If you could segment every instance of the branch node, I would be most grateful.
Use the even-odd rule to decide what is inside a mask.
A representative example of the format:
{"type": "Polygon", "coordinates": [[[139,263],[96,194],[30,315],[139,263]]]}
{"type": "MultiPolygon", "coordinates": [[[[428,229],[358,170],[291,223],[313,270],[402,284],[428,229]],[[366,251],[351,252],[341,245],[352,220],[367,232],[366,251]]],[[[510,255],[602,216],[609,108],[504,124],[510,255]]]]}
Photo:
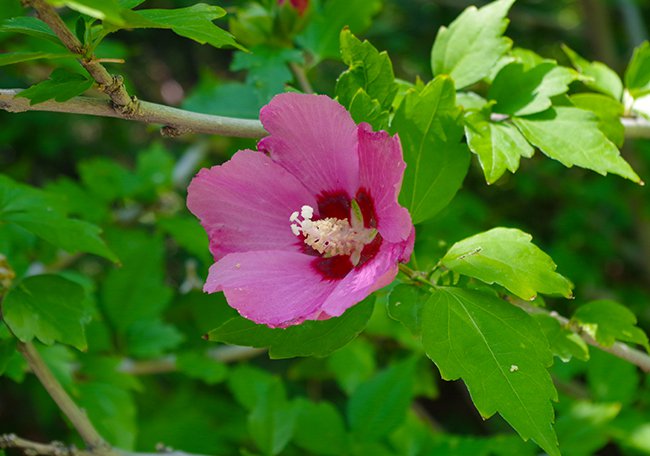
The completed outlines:
{"type": "Polygon", "coordinates": [[[167,125],[161,128],[160,133],[163,137],[168,137],[173,138],[181,136],[188,133],[190,133],[193,131],[189,128],[185,127],[179,127],[171,125],[167,125]]]}

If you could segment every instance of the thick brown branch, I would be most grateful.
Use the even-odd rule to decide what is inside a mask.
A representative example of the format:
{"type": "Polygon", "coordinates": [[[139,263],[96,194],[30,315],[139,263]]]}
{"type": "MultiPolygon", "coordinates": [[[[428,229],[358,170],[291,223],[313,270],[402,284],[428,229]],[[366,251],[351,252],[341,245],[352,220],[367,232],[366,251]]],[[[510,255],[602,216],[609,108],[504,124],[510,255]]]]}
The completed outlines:
{"type": "Polygon", "coordinates": [[[93,56],[85,55],[85,50],[83,45],[75,35],[68,28],[54,8],[44,0],[23,0],[24,5],[33,7],[40,19],[48,25],[57,36],[65,47],[71,52],[79,55],[79,62],[88,72],[97,83],[100,91],[106,93],[111,99],[115,108],[121,112],[126,113],[131,113],[137,111],[137,102],[131,98],[125,88],[121,77],[111,75],[93,56]]]}
{"type": "Polygon", "coordinates": [[[11,112],[42,111],[68,113],[119,118],[147,123],[164,125],[186,133],[201,133],[237,137],[259,138],[268,135],[258,120],[242,119],[203,114],[183,110],[140,100],[138,112],[126,113],[115,110],[109,100],[90,97],[76,97],[61,103],[51,100],[31,106],[28,99],[15,96],[22,90],[18,89],[0,89],[0,109],[11,112]]]}

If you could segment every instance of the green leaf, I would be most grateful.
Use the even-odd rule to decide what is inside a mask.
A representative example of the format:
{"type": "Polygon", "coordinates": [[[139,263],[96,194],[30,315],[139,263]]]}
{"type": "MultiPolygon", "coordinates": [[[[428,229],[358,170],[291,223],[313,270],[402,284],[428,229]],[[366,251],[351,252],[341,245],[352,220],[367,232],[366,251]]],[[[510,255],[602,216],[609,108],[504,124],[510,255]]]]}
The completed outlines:
{"type": "Polygon", "coordinates": [[[196,223],[196,218],[187,216],[177,216],[172,218],[160,218],[157,222],[157,227],[171,236],[178,245],[194,256],[200,259],[206,264],[210,264],[213,261],[208,249],[209,243],[207,234],[200,224],[196,223]]]}
{"type": "Polygon", "coordinates": [[[87,252],[97,254],[115,262],[119,261],[114,253],[110,250],[99,236],[101,229],[94,225],[84,221],[67,218],[60,208],[56,206],[55,198],[45,192],[17,183],[6,177],[0,175],[0,222],[12,223],[21,227],[54,245],[70,252],[87,252]]]}
{"type": "Polygon", "coordinates": [[[646,350],[650,351],[647,335],[637,325],[637,317],[626,307],[616,302],[608,300],[597,300],[581,306],[575,312],[572,319],[578,323],[582,328],[586,332],[599,343],[607,347],[611,347],[616,341],[630,342],[642,345],[646,350]]]}
{"type": "Polygon", "coordinates": [[[129,326],[126,333],[126,344],[129,353],[135,357],[146,358],[152,358],[161,356],[167,352],[178,347],[185,338],[176,327],[156,319],[153,320],[148,320],[136,321],[129,326]]]}
{"type": "Polygon", "coordinates": [[[110,444],[125,450],[132,450],[135,444],[137,428],[136,419],[136,406],[131,392],[108,382],[90,382],[77,385],[79,404],[87,414],[93,424],[101,434],[110,444]]]}
{"type": "Polygon", "coordinates": [[[176,358],[176,366],[178,370],[189,377],[201,380],[207,384],[211,385],[224,381],[227,375],[227,369],[224,363],[215,360],[206,355],[192,352],[178,354],[176,358]]]}
{"type": "Polygon", "coordinates": [[[547,339],[554,355],[559,357],[564,362],[569,362],[573,357],[586,362],[589,358],[589,350],[585,341],[576,333],[564,327],[554,318],[545,314],[535,314],[534,316],[547,339]]]}
{"type": "Polygon", "coordinates": [[[312,17],[306,28],[297,38],[299,44],[314,55],[316,62],[328,58],[339,58],[339,41],[341,30],[346,26],[354,33],[360,33],[370,26],[372,17],[378,13],[381,8],[382,0],[329,0],[322,2],[314,3],[312,17]]]}
{"type": "Polygon", "coordinates": [[[496,101],[493,111],[509,115],[523,116],[543,111],[551,107],[551,98],[567,92],[570,84],[576,79],[576,73],[568,68],[560,66],[553,62],[545,62],[528,69],[522,63],[512,62],[501,69],[493,81],[488,94],[489,99],[496,101]],[[518,90],[513,90],[514,86],[518,90]]]}
{"type": "Polygon", "coordinates": [[[81,180],[85,186],[93,195],[106,202],[110,202],[120,198],[132,196],[137,192],[139,184],[138,177],[128,170],[113,160],[103,157],[97,157],[80,162],[78,166],[78,170],[81,180]]]}
{"type": "Polygon", "coordinates": [[[630,62],[624,75],[625,85],[634,99],[650,93],[650,43],[645,41],[635,48],[630,62]]]}
{"type": "Polygon", "coordinates": [[[554,414],[550,401],[557,400],[557,394],[550,376],[545,367],[552,365],[552,355],[547,341],[533,318],[521,309],[491,295],[479,292],[454,288],[441,288],[432,295],[423,310],[422,341],[427,354],[439,368],[442,378],[446,380],[463,379],[478,410],[485,419],[497,412],[515,429],[524,440],[531,438],[551,456],[559,456],[560,452],[552,425],[554,414]]]}
{"type": "Polygon", "coordinates": [[[511,40],[502,36],[509,22],[506,16],[514,0],[500,0],[491,3],[479,9],[473,6],[466,9],[448,28],[441,27],[436,37],[431,54],[431,63],[434,76],[445,74],[451,76],[457,88],[461,89],[479,81],[487,76],[497,62],[511,47],[511,40]]]}
{"type": "Polygon", "coordinates": [[[321,321],[307,321],[299,325],[286,328],[271,329],[263,325],[258,325],[241,317],[235,317],[230,319],[217,328],[212,330],[208,334],[209,340],[232,344],[259,347],[269,347],[269,357],[274,358],[287,358],[301,356],[325,356],[345,345],[357,336],[365,327],[370,317],[374,304],[374,298],[370,297],[346,311],[342,316],[321,321]]]}
{"type": "Polygon", "coordinates": [[[610,439],[611,429],[608,425],[618,414],[621,409],[621,404],[615,403],[592,403],[585,401],[575,401],[566,412],[560,415],[556,423],[556,429],[561,448],[564,454],[574,456],[589,456],[598,454],[598,450],[606,445],[610,439]]]}
{"type": "Polygon", "coordinates": [[[118,25],[124,25],[125,22],[122,14],[124,10],[120,5],[117,0],[47,0],[48,3],[58,7],[64,6],[89,16],[118,25]]]}
{"type": "Polygon", "coordinates": [[[639,177],[621,156],[615,145],[599,130],[596,117],[590,112],[575,107],[555,107],[544,112],[521,118],[513,118],[512,120],[529,142],[539,148],[544,154],[568,167],[575,165],[592,170],[604,175],[610,172],[631,180],[637,183],[642,183],[639,177]]]}
{"type": "Polygon", "coordinates": [[[468,169],[470,155],[466,145],[461,142],[463,131],[459,123],[460,112],[455,103],[455,89],[450,78],[441,75],[419,90],[415,88],[409,91],[395,114],[391,127],[391,133],[398,133],[401,141],[407,166],[401,192],[399,196],[400,203],[409,209],[414,223],[419,223],[432,217],[448,204],[461,186],[468,169]]]}
{"type": "Polygon", "coordinates": [[[107,232],[107,236],[112,239],[123,264],[122,268],[109,270],[100,290],[100,295],[105,313],[118,332],[126,333],[130,326],[141,320],[154,320],[160,317],[162,312],[170,302],[173,293],[164,281],[164,245],[161,237],[135,230],[107,232]]]}
{"type": "Polygon", "coordinates": [[[60,53],[38,52],[14,52],[12,53],[4,53],[0,54],[0,66],[8,65],[27,61],[43,59],[75,58],[79,57],[78,55],[70,53],[60,53]]]}
{"type": "Polygon", "coordinates": [[[144,9],[132,11],[131,15],[140,19],[139,21],[130,18],[124,26],[130,28],[155,28],[170,29],[178,35],[191,39],[201,44],[209,44],[214,47],[219,48],[229,46],[245,49],[236,42],[231,34],[215,25],[213,21],[226,15],[225,10],[217,6],[199,3],[189,7],[174,9],[144,9]]]}
{"type": "Polygon", "coordinates": [[[624,111],[624,107],[621,102],[615,100],[608,96],[594,93],[580,93],[569,96],[570,101],[577,107],[584,110],[590,111],[595,114],[598,120],[598,127],[607,137],[611,141],[618,147],[622,147],[625,137],[625,129],[621,121],[624,111]]]}
{"type": "Polygon", "coordinates": [[[349,68],[339,76],[336,86],[336,94],[339,102],[348,108],[361,88],[372,99],[378,101],[382,110],[389,110],[397,92],[397,88],[390,58],[386,52],[380,52],[366,40],[362,42],[353,35],[349,29],[344,29],[340,34],[342,60],[349,68]]]}
{"type": "Polygon", "coordinates": [[[17,352],[16,349],[16,338],[10,338],[6,339],[0,338],[0,376],[4,375],[4,374],[13,358],[17,352]]]}
{"type": "Polygon", "coordinates": [[[420,286],[404,284],[399,284],[392,289],[389,296],[388,308],[387,309],[390,317],[400,322],[415,335],[419,336],[421,332],[421,313],[423,305],[429,298],[429,292],[420,286]]]}
{"type": "Polygon", "coordinates": [[[6,295],[2,304],[2,312],[5,321],[15,335],[23,342],[29,342],[35,338],[48,345],[59,342],[71,345],[81,350],[87,349],[84,325],[89,321],[90,316],[84,289],[80,285],[56,275],[41,275],[28,277],[13,287],[6,295]]]}
{"type": "Polygon", "coordinates": [[[293,435],[296,418],[299,410],[298,404],[287,401],[281,382],[276,381],[260,385],[265,387],[257,389],[255,397],[255,404],[248,417],[248,429],[257,447],[266,455],[275,455],[280,453],[288,443],[293,435]]]}
{"type": "Polygon", "coordinates": [[[531,158],[535,151],[518,130],[511,124],[504,122],[494,122],[484,113],[476,113],[465,116],[465,132],[470,150],[478,156],[480,164],[488,184],[494,183],[508,170],[513,173],[517,171],[521,157],[531,158]]]}
{"type": "Polygon", "coordinates": [[[349,344],[333,353],[327,359],[327,367],[333,374],[338,385],[343,391],[349,395],[358,388],[361,383],[369,379],[375,371],[376,366],[375,359],[375,349],[374,345],[363,338],[357,338],[349,344]]]}
{"type": "Polygon", "coordinates": [[[634,364],[615,356],[600,350],[593,350],[590,360],[587,364],[586,381],[592,396],[596,401],[609,402],[616,402],[624,406],[628,409],[638,400],[639,387],[641,386],[641,376],[639,370],[634,364]]]}
{"type": "Polygon", "coordinates": [[[488,284],[497,283],[521,298],[527,300],[534,300],[538,292],[564,296],[568,298],[572,297],[572,283],[554,270],[556,266],[551,258],[531,242],[533,236],[516,229],[498,227],[465,239],[454,244],[440,261],[443,266],[460,274],[476,278],[488,284]]]}
{"type": "Polygon", "coordinates": [[[36,38],[43,39],[60,46],[63,46],[60,40],[44,22],[34,17],[13,17],[0,22],[0,32],[25,34],[36,38]]]}
{"type": "Polygon", "coordinates": [[[72,73],[64,69],[55,69],[51,74],[49,79],[34,85],[22,91],[16,96],[30,99],[30,105],[41,103],[50,99],[53,99],[58,102],[63,102],[81,94],[94,85],[94,81],[81,74],[76,73],[72,73]]]}
{"type": "Polygon", "coordinates": [[[345,453],[347,436],[343,420],[337,409],[331,404],[327,402],[322,402],[316,403],[304,400],[301,400],[298,415],[296,421],[296,427],[294,432],[293,441],[297,446],[315,454],[337,456],[345,453]]]}
{"type": "Polygon", "coordinates": [[[360,88],[353,97],[348,108],[349,111],[355,123],[367,122],[372,126],[375,131],[387,129],[389,120],[389,111],[383,109],[378,100],[371,98],[364,90],[360,88]]]}
{"type": "Polygon", "coordinates": [[[262,104],[259,98],[257,90],[249,85],[237,82],[229,82],[221,83],[217,81],[204,79],[200,83],[198,87],[193,90],[183,102],[182,107],[185,109],[201,113],[233,117],[239,117],[251,119],[257,119],[262,104]]]}
{"type": "Polygon", "coordinates": [[[289,67],[289,63],[302,63],[304,56],[297,50],[260,45],[252,48],[249,53],[239,51],[235,53],[230,69],[234,71],[247,70],[246,82],[249,86],[254,87],[257,93],[260,104],[266,104],[275,95],[284,91],[286,83],[292,81],[294,77],[289,67]]]}
{"type": "Polygon", "coordinates": [[[616,72],[603,63],[597,61],[589,62],[567,46],[563,44],[562,49],[569,58],[576,69],[587,78],[582,80],[587,86],[617,100],[621,100],[623,93],[623,84],[620,78],[616,72]]]}
{"type": "Polygon", "coordinates": [[[405,418],[413,397],[415,368],[417,362],[417,358],[410,358],[404,361],[396,363],[359,386],[349,399],[347,410],[351,431],[362,440],[373,440],[381,438],[397,427],[405,418]]]}

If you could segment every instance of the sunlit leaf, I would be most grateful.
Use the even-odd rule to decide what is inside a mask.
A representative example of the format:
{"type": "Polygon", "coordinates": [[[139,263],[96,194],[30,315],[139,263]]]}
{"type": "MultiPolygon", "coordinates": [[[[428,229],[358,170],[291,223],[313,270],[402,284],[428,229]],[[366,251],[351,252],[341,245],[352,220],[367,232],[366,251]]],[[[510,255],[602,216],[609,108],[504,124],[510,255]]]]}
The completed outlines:
{"type": "Polygon", "coordinates": [[[547,342],[533,318],[521,309],[491,295],[479,292],[454,288],[443,288],[433,293],[423,310],[422,340],[426,353],[437,365],[443,378],[447,380],[463,379],[478,410],[485,419],[497,412],[525,439],[531,438],[550,455],[559,456],[560,452],[552,425],[554,418],[554,413],[550,400],[557,400],[557,394],[550,376],[546,368],[552,364],[552,355],[547,342]]]}

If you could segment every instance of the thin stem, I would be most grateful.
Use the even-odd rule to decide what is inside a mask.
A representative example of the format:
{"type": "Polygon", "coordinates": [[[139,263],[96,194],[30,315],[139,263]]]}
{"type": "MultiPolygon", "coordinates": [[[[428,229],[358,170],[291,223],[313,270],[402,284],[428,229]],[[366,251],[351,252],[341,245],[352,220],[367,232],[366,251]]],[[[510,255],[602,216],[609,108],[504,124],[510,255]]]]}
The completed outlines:
{"type": "Polygon", "coordinates": [[[90,449],[97,449],[106,448],[106,444],[104,440],[94,427],[86,415],[69,396],[47,366],[33,344],[18,342],[17,348],[26,360],[31,369],[46,390],[61,410],[67,417],[90,449]]]}
{"type": "Polygon", "coordinates": [[[80,56],[79,62],[88,72],[97,83],[100,91],[106,93],[110,98],[115,108],[119,111],[125,113],[132,113],[137,111],[137,102],[131,98],[124,86],[122,78],[111,75],[100,62],[91,55],[86,55],[86,50],[83,45],[73,33],[68,28],[54,8],[44,0],[23,0],[23,5],[33,7],[40,19],[48,25],[57,36],[63,45],[71,52],[80,56]]]}
{"type": "Polygon", "coordinates": [[[41,103],[31,105],[28,99],[19,97],[20,89],[0,89],[0,109],[16,113],[30,111],[42,111],[80,114],[133,120],[150,124],[159,124],[169,126],[162,132],[168,135],[176,136],[183,133],[193,133],[214,134],[226,136],[250,138],[260,138],[268,135],[258,120],[234,118],[196,113],[140,100],[138,112],[126,113],[114,109],[110,101],[98,98],[88,97],[76,97],[61,103],[51,100],[41,103]]]}
{"type": "Polygon", "coordinates": [[[304,67],[294,62],[290,62],[289,66],[302,90],[305,93],[311,94],[314,93],[313,89],[306,75],[304,67]]]}
{"type": "MultiPolygon", "coordinates": [[[[0,449],[5,448],[14,448],[23,450],[27,454],[32,455],[55,456],[98,456],[98,452],[94,450],[89,450],[79,449],[74,446],[67,446],[60,442],[53,442],[45,444],[21,438],[13,434],[0,435],[0,449]]],[[[182,452],[160,445],[155,449],[159,452],[153,453],[130,452],[114,448],[107,448],[102,454],[105,456],[202,456],[204,455],[182,452]]]]}

